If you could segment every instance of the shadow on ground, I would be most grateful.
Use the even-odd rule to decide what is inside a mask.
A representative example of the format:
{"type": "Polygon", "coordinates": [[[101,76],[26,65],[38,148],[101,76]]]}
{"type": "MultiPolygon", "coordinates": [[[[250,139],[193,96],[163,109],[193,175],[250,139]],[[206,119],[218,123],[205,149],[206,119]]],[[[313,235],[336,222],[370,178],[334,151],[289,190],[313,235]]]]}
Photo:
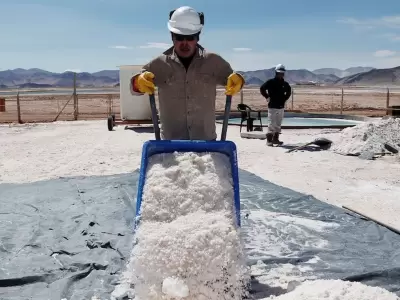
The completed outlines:
{"type": "Polygon", "coordinates": [[[152,126],[144,126],[136,127],[138,126],[130,127],[128,126],[124,128],[127,130],[131,130],[137,133],[154,133],[154,127],[152,126]]]}
{"type": "MultiPolygon", "coordinates": [[[[132,232],[137,184],[139,172],[107,176],[63,178],[26,184],[0,184],[1,209],[0,214],[0,298],[19,300],[28,299],[89,299],[96,294],[101,299],[109,299],[127,262],[132,248],[132,232]]],[[[346,279],[360,281],[370,285],[383,287],[399,294],[400,272],[400,237],[386,229],[375,224],[348,214],[342,210],[319,201],[314,198],[274,184],[240,169],[240,183],[242,207],[242,229],[253,277],[251,292],[254,299],[285,293],[290,285],[306,279],[346,279]]]]}

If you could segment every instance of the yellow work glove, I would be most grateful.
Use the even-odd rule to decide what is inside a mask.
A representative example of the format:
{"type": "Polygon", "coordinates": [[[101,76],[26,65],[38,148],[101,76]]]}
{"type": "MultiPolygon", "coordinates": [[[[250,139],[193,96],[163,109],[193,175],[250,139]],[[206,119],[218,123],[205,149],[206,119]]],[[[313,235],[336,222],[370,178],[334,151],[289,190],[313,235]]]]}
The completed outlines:
{"type": "Polygon", "coordinates": [[[225,94],[228,95],[232,96],[239,92],[243,86],[245,82],[244,78],[239,74],[237,73],[232,73],[228,78],[227,83],[226,90],[225,94]]]}
{"type": "Polygon", "coordinates": [[[146,71],[145,72],[141,74],[136,78],[135,83],[135,87],[139,92],[144,93],[150,94],[154,94],[155,88],[155,86],[153,80],[155,76],[153,73],[146,71]]]}

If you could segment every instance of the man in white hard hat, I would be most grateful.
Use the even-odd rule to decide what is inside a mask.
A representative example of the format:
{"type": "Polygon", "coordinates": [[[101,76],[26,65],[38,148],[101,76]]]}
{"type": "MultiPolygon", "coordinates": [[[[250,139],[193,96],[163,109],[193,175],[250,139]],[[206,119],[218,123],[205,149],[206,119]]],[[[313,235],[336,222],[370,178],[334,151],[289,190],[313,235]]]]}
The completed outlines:
{"type": "Polygon", "coordinates": [[[131,94],[154,93],[155,86],[158,87],[161,134],[162,139],[171,140],[213,140],[217,139],[215,120],[216,85],[226,86],[226,95],[233,95],[239,92],[244,84],[244,78],[239,74],[233,71],[229,63],[217,54],[208,52],[198,43],[201,31],[204,25],[204,15],[187,6],[184,6],[170,12],[168,26],[173,42],[173,46],[144,66],[142,72],[133,76],[131,83],[131,94]]]}
{"type": "Polygon", "coordinates": [[[290,98],[291,94],[291,88],[288,82],[284,81],[284,76],[286,71],[285,66],[281,64],[278,64],[275,69],[275,77],[265,82],[260,88],[260,92],[268,101],[268,115],[269,123],[267,135],[267,146],[280,145],[284,144],[279,140],[279,136],[281,132],[281,126],[284,115],[284,109],[286,101],[290,98]]]}

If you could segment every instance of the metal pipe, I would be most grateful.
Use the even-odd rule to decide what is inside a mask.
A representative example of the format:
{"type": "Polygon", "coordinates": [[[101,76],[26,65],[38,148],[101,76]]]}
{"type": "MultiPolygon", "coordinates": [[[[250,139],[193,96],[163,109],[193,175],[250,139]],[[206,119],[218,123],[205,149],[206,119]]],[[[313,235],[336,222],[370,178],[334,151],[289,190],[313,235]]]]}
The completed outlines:
{"type": "Polygon", "coordinates": [[[359,215],[384,227],[385,227],[395,233],[400,235],[400,230],[393,227],[389,225],[377,220],[354,209],[348,207],[344,205],[343,204],[342,208],[346,209],[359,215]]]}
{"type": "Polygon", "coordinates": [[[156,141],[161,139],[160,134],[160,130],[159,125],[157,112],[156,107],[155,98],[154,94],[150,94],[149,97],[151,109],[152,115],[152,120],[154,128],[156,141]]]}
{"type": "Polygon", "coordinates": [[[231,95],[227,95],[226,97],[226,101],[224,114],[224,118],[222,130],[221,135],[221,141],[225,141],[226,139],[227,130],[230,113],[232,97],[231,95]]]}

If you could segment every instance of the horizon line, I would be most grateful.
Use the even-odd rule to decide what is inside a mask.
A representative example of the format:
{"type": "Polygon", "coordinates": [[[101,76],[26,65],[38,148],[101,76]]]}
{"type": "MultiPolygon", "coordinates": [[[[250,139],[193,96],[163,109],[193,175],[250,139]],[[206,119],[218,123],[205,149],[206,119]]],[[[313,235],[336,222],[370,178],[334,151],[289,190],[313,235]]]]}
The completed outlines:
{"type": "MultiPolygon", "coordinates": [[[[12,69],[3,69],[5,70],[0,69],[0,72],[10,71],[21,70],[27,71],[31,70],[35,70],[35,69],[52,73],[56,73],[60,74],[67,73],[77,73],[75,74],[87,73],[91,74],[103,71],[120,71],[122,66],[123,67],[132,66],[138,67],[143,65],[139,65],[134,64],[130,65],[121,65],[117,66],[117,69],[100,69],[96,71],[91,72],[85,71],[76,72],[72,70],[68,70],[68,69],[62,72],[50,71],[45,69],[37,68],[39,67],[25,68],[19,67],[12,69]]],[[[353,68],[369,68],[381,70],[393,69],[399,67],[400,67],[400,64],[399,66],[395,66],[386,68],[378,68],[371,66],[357,66],[349,67],[345,69],[343,69],[335,67],[325,67],[314,69],[313,70],[304,68],[294,69],[287,69],[287,72],[292,71],[306,70],[312,72],[317,70],[326,69],[335,69],[343,71],[353,68]]],[[[249,70],[245,71],[239,70],[236,72],[253,72],[274,69],[275,67],[274,65],[273,67],[261,69],[249,70]]]]}

